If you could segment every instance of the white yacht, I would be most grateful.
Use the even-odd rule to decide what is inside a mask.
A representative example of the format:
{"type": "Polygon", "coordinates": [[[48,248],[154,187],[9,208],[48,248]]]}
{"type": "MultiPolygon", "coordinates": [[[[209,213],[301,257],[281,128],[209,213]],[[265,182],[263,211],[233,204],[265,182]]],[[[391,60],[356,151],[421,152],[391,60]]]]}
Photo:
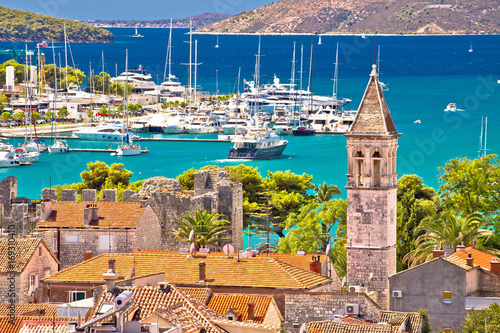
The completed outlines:
{"type": "Polygon", "coordinates": [[[189,124],[185,119],[184,117],[180,115],[175,115],[177,116],[172,116],[166,119],[162,127],[164,133],[167,134],[181,134],[186,132],[186,128],[189,124]]]}
{"type": "Polygon", "coordinates": [[[165,96],[174,97],[178,97],[182,96],[185,90],[185,87],[181,85],[182,84],[178,81],[174,80],[175,76],[172,75],[167,81],[162,82],[158,89],[161,95],[165,96]]]}
{"type": "Polygon", "coordinates": [[[16,157],[15,153],[10,151],[0,151],[0,168],[16,167],[20,165],[20,162],[18,157],[16,157]]]}
{"type": "Polygon", "coordinates": [[[273,127],[274,131],[277,135],[283,136],[288,135],[292,135],[293,128],[290,125],[290,124],[289,120],[280,120],[276,122],[275,123],[273,127]]]}
{"type": "Polygon", "coordinates": [[[21,148],[16,148],[14,151],[15,155],[19,160],[20,164],[27,164],[38,163],[40,154],[37,152],[28,152],[21,148]]]}
{"type": "Polygon", "coordinates": [[[445,109],[443,110],[445,111],[449,111],[453,112],[457,111],[457,108],[456,103],[449,103],[445,109]]]}
{"type": "Polygon", "coordinates": [[[195,119],[188,125],[186,129],[187,133],[192,134],[207,134],[214,133],[219,131],[221,126],[219,120],[215,117],[204,116],[206,117],[200,117],[195,119]]]}
{"type": "Polygon", "coordinates": [[[127,141],[131,138],[136,139],[140,139],[140,137],[135,135],[132,133],[124,130],[123,123],[119,121],[115,121],[114,124],[104,123],[98,126],[94,127],[87,127],[73,133],[73,135],[83,140],[113,141],[127,141]]]}
{"type": "Polygon", "coordinates": [[[279,136],[272,132],[270,132],[268,127],[253,127],[248,129],[247,133],[243,135],[235,135],[232,140],[234,144],[228,155],[228,159],[248,159],[252,160],[261,159],[268,159],[280,157],[289,142],[286,140],[281,140],[279,136]]]}
{"type": "Polygon", "coordinates": [[[138,68],[133,70],[129,70],[122,73],[117,77],[111,79],[111,82],[118,82],[124,84],[128,81],[129,84],[133,84],[134,88],[134,92],[140,93],[146,91],[152,90],[156,90],[156,86],[152,79],[151,75],[146,73],[145,69],[140,64],[138,68]]]}
{"type": "Polygon", "coordinates": [[[116,153],[113,155],[120,156],[136,156],[141,154],[141,146],[139,145],[133,144],[133,142],[131,139],[130,143],[121,145],[117,148],[116,153]]]}
{"type": "Polygon", "coordinates": [[[236,119],[232,118],[234,119],[229,119],[228,122],[221,127],[223,134],[228,135],[232,135],[236,134],[236,129],[243,129],[248,127],[251,125],[251,121],[247,119],[243,119],[239,118],[240,119],[236,119]]]}
{"type": "Polygon", "coordinates": [[[55,140],[55,143],[48,148],[49,153],[54,154],[58,154],[67,153],[69,149],[68,148],[67,142],[64,140],[55,140]]]}
{"type": "Polygon", "coordinates": [[[43,143],[41,143],[33,140],[23,146],[24,150],[27,152],[42,152],[47,151],[48,147],[43,143]]]}

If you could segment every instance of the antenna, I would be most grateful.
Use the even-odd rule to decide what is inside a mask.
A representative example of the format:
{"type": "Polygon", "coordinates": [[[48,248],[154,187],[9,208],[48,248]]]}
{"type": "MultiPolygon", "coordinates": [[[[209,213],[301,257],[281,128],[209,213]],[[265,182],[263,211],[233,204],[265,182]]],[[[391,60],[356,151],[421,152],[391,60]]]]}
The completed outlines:
{"type": "Polygon", "coordinates": [[[233,248],[232,244],[226,244],[223,248],[223,252],[229,257],[234,254],[234,246],[233,248]]]}

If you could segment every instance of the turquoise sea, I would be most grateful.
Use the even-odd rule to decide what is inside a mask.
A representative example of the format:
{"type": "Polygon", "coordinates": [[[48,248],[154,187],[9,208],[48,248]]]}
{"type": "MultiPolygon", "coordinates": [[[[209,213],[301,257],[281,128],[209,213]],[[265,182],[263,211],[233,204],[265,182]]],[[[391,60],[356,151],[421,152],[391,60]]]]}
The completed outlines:
{"type": "MultiPolygon", "coordinates": [[[[303,86],[307,87],[311,39],[314,43],[313,72],[313,92],[327,96],[332,90],[336,46],[339,42],[339,96],[353,99],[347,109],[356,109],[367,85],[376,46],[381,45],[381,80],[391,88],[385,95],[397,128],[401,133],[397,172],[401,174],[419,174],[427,185],[438,188],[438,168],[450,159],[465,156],[477,158],[482,117],[488,117],[488,148],[490,153],[499,153],[500,135],[496,128],[500,122],[500,83],[500,36],[368,36],[364,39],[358,36],[323,36],[321,45],[317,45],[317,36],[262,36],[261,83],[270,82],[275,74],[285,83],[290,79],[293,43],[297,44],[297,58],[300,62],[300,48],[304,45],[304,61],[303,86]],[[465,112],[446,113],[442,110],[452,101],[465,112]],[[473,52],[468,51],[472,42],[473,52]],[[422,124],[414,123],[419,118],[422,124]]],[[[230,161],[226,159],[230,143],[180,142],[141,142],[152,152],[137,157],[119,158],[103,153],[71,153],[64,155],[42,155],[38,164],[10,169],[0,169],[0,178],[13,175],[18,177],[18,195],[40,199],[42,186],[76,182],[80,181],[79,173],[86,168],[86,162],[100,160],[109,163],[119,162],[134,173],[133,181],[155,176],[175,177],[190,167],[199,168],[207,164],[227,165],[243,163],[257,167],[264,177],[268,171],[285,170],[314,175],[313,182],[335,184],[342,188],[346,182],[346,139],[339,135],[319,135],[312,137],[289,137],[289,145],[280,159],[265,161],[230,161]]],[[[100,72],[102,68],[101,53],[104,52],[105,62],[104,69],[113,75],[124,70],[125,49],[129,50],[129,68],[142,64],[159,82],[163,77],[169,29],[143,29],[139,31],[145,38],[131,38],[134,29],[110,29],[116,36],[115,42],[110,44],[86,43],[71,45],[72,57],[77,67],[88,73],[91,66],[100,72]]],[[[241,66],[242,78],[252,80],[258,43],[258,36],[220,35],[217,49],[215,35],[194,35],[193,40],[198,40],[198,90],[211,92],[232,93],[236,91],[237,69],[241,66]]],[[[189,51],[187,29],[175,29],[173,37],[172,72],[186,85],[188,80],[187,65],[189,51]]],[[[107,143],[70,140],[70,147],[104,147],[107,143]]],[[[0,43],[0,49],[23,49],[25,44],[0,43]]],[[[56,51],[64,60],[64,46],[56,44],[56,51]]],[[[52,49],[46,49],[46,59],[52,59],[52,49]]],[[[0,61],[8,60],[5,55],[0,55],[0,61]]],[[[301,69],[299,61],[295,68],[301,69]]]]}

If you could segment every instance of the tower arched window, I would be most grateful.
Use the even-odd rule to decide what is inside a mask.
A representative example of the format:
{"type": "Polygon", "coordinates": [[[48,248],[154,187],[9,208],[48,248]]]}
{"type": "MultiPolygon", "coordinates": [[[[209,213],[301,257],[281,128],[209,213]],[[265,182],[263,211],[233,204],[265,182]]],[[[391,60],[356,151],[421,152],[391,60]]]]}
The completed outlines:
{"type": "Polygon", "coordinates": [[[372,162],[373,182],[373,186],[378,188],[381,184],[381,160],[382,156],[380,152],[379,151],[375,151],[372,155],[372,162]]]}
{"type": "Polygon", "coordinates": [[[354,155],[355,172],[355,180],[356,186],[363,186],[364,182],[364,176],[363,178],[364,172],[364,155],[362,151],[357,151],[354,155]]]}

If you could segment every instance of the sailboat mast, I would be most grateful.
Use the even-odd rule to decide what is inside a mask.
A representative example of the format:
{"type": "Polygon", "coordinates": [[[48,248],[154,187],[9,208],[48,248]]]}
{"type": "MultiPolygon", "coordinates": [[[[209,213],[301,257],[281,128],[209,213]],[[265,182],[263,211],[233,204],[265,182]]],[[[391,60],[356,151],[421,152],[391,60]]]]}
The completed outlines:
{"type": "Polygon", "coordinates": [[[29,92],[28,85],[28,49],[26,44],[25,49],[25,64],[24,69],[25,89],[25,115],[24,113],[25,119],[25,142],[24,144],[26,147],[27,143],[27,136],[28,110],[28,96],[29,92]]]}
{"type": "Polygon", "coordinates": [[[54,70],[54,85],[53,104],[53,110],[51,120],[51,145],[55,144],[54,143],[53,135],[54,127],[54,116],[56,108],[57,92],[57,68],[56,63],[55,50],[53,40],[52,43],[53,56],[54,70]]]}
{"type": "Polygon", "coordinates": [[[484,135],[484,156],[486,156],[487,152],[487,117],[485,117],[484,135]]]}
{"type": "Polygon", "coordinates": [[[194,72],[194,100],[196,104],[197,94],[197,64],[198,66],[197,59],[197,46],[198,42],[199,41],[195,40],[195,55],[194,72]]]}
{"type": "Polygon", "coordinates": [[[479,147],[479,156],[477,157],[482,158],[483,156],[483,142],[484,124],[484,117],[482,117],[481,124],[481,130],[479,140],[480,138],[479,147]]]}
{"type": "MultiPolygon", "coordinates": [[[[125,108],[126,124],[124,124],[122,128],[126,128],[127,142],[128,140],[128,74],[126,76],[125,95],[125,108]]],[[[125,72],[128,73],[128,53],[128,49],[126,49],[126,57],[125,68],[125,72]]],[[[124,135],[122,135],[122,144],[123,146],[124,135]]]]}
{"type": "Polygon", "coordinates": [[[191,95],[192,87],[192,20],[190,20],[190,30],[189,35],[190,33],[190,37],[189,46],[190,44],[189,53],[189,92],[191,95]]]}
{"type": "Polygon", "coordinates": [[[103,72],[102,77],[102,86],[103,96],[105,93],[105,73],[104,58],[104,54],[102,50],[102,74],[103,72]]]}
{"type": "Polygon", "coordinates": [[[64,32],[65,50],[65,67],[66,65],[65,72],[66,78],[65,82],[66,92],[67,94],[68,88],[68,65],[67,48],[67,37],[66,26],[64,23],[64,32]]]}
{"type": "Polygon", "coordinates": [[[301,44],[301,59],[300,70],[300,74],[299,93],[299,102],[300,100],[299,108],[299,112],[301,112],[302,106],[302,93],[303,85],[302,87],[303,81],[303,44],[301,44]]]}
{"type": "Polygon", "coordinates": [[[337,100],[338,80],[338,49],[339,45],[337,41],[336,55],[335,66],[334,75],[333,94],[333,101],[335,104],[337,100]]]}
{"type": "Polygon", "coordinates": [[[311,39],[311,49],[310,58],[309,71],[308,86],[308,90],[310,93],[312,89],[311,84],[312,86],[312,73],[313,55],[313,42],[311,39]]]}
{"type": "Polygon", "coordinates": [[[295,90],[295,65],[296,61],[295,57],[296,53],[296,41],[294,41],[293,44],[294,44],[293,48],[292,65],[291,82],[291,88],[295,90]]]}

